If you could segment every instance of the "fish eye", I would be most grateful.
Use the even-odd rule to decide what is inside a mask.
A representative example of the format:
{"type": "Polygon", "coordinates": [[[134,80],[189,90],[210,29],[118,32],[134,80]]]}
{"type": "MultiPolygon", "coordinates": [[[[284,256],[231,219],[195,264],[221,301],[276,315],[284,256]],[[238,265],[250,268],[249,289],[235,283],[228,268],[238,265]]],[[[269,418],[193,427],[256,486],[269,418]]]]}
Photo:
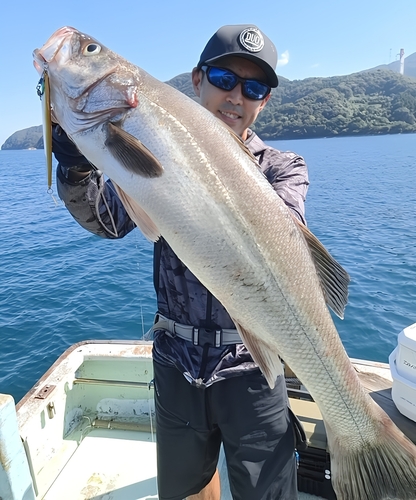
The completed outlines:
{"type": "Polygon", "coordinates": [[[101,46],[95,43],[89,43],[83,50],[83,54],[87,56],[100,54],[99,53],[101,52],[101,46]]]}

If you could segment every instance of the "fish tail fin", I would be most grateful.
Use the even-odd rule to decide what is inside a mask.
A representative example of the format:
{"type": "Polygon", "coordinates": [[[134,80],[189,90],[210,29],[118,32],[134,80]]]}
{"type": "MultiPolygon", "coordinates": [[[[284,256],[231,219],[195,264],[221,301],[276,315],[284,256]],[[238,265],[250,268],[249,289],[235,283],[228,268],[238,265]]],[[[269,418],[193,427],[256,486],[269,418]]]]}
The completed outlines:
{"type": "Polygon", "coordinates": [[[386,499],[407,500],[416,500],[416,447],[395,425],[388,417],[384,416],[381,423],[381,431],[376,442],[365,445],[355,452],[346,446],[342,446],[334,440],[331,440],[331,432],[327,432],[331,451],[332,484],[337,496],[337,500],[382,500],[386,499]]]}

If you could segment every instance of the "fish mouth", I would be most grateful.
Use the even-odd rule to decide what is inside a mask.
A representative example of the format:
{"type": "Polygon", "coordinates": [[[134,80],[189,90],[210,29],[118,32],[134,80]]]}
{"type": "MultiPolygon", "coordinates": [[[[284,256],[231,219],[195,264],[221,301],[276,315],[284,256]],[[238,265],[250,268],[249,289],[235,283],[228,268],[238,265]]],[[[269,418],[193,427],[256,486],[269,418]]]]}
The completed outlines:
{"type": "Polygon", "coordinates": [[[71,27],[65,26],[56,31],[40,49],[35,49],[33,52],[34,61],[33,62],[35,68],[38,72],[41,75],[51,62],[59,55],[60,59],[69,58],[71,52],[68,42],[73,35],[77,30],[71,27]],[[65,44],[66,46],[65,50],[62,50],[65,44]]]}

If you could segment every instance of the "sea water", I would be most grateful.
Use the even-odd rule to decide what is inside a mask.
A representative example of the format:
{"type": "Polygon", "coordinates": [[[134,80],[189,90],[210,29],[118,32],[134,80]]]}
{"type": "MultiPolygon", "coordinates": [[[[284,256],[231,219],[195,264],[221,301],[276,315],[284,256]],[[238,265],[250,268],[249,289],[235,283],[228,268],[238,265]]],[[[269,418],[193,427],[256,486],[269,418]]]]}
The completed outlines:
{"type": "MultiPolygon", "coordinates": [[[[65,349],[74,343],[89,339],[141,339],[152,323],[156,305],[152,279],[152,246],[137,229],[121,240],[105,240],[87,232],[74,221],[55,193],[55,199],[47,193],[44,152],[36,151],[0,151],[0,340],[0,392],[12,394],[17,401],[28,391],[65,349]]],[[[385,362],[396,344],[398,332],[416,321],[416,135],[391,135],[387,136],[277,141],[269,143],[280,150],[291,150],[303,156],[308,164],[311,182],[306,203],[308,226],[351,275],[348,303],[344,320],[334,319],[348,354],[353,357],[385,362]]]]}

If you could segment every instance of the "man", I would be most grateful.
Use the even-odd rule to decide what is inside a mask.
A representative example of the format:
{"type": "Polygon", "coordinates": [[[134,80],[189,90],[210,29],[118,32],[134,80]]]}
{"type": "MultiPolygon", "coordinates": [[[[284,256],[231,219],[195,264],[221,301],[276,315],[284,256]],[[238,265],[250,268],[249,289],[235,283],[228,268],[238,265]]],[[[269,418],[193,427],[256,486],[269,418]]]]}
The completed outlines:
{"type": "MultiPolygon", "coordinates": [[[[294,435],[283,376],[278,378],[272,391],[240,339],[228,312],[182,263],[163,238],[155,244],[154,261],[154,279],[158,304],[158,313],[155,320],[153,348],[157,434],[159,498],[163,500],[220,500],[220,484],[216,470],[220,447],[223,442],[227,463],[231,492],[235,500],[297,499],[294,435]],[[221,341],[214,334],[221,330],[221,341]]],[[[271,90],[279,85],[275,70],[277,62],[277,52],[270,39],[252,24],[221,27],[208,42],[192,75],[193,86],[200,103],[238,134],[258,160],[260,168],[275,190],[297,218],[304,222],[304,204],[308,183],[307,170],[303,159],[293,153],[283,153],[266,145],[249,128],[270,98],[271,90]]],[[[83,227],[103,237],[112,238],[122,237],[135,227],[115,194],[110,181],[103,183],[102,178],[57,127],[54,131],[54,151],[59,163],[57,171],[58,192],[73,216],[83,227]]]]}

